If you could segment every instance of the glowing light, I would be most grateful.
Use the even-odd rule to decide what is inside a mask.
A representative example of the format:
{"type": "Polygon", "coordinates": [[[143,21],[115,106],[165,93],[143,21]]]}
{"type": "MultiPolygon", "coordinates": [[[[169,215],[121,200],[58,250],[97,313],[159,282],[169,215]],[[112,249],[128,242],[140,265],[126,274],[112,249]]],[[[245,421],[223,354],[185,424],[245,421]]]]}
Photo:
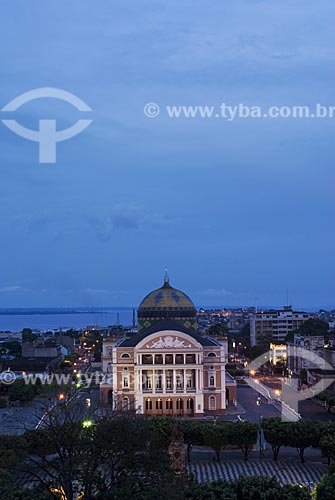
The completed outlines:
{"type": "Polygon", "coordinates": [[[64,491],[63,487],[59,487],[61,488],[50,488],[50,492],[52,493],[56,493],[60,495],[60,500],[67,500],[67,498],[64,491]]]}
{"type": "Polygon", "coordinates": [[[90,420],[84,420],[82,424],[84,428],[89,428],[93,426],[93,422],[90,420]]]}

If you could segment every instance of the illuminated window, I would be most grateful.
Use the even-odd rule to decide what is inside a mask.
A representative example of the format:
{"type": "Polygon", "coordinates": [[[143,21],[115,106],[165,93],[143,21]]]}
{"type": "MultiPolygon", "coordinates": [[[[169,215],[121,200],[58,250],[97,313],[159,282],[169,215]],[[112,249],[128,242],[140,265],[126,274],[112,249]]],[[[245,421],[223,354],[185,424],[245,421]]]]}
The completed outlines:
{"type": "Polygon", "coordinates": [[[172,410],[173,408],[173,403],[171,399],[168,399],[166,402],[166,409],[168,410],[172,410]]]}
{"type": "Polygon", "coordinates": [[[146,410],[152,410],[152,401],[151,399],[147,399],[146,402],[146,410]]]}
{"type": "Polygon", "coordinates": [[[176,402],[176,406],[177,410],[182,410],[183,408],[183,401],[182,399],[178,399],[176,402]]]}
{"type": "Polygon", "coordinates": [[[193,399],[189,398],[187,401],[187,409],[189,410],[193,410],[193,408],[194,404],[193,399]]]}

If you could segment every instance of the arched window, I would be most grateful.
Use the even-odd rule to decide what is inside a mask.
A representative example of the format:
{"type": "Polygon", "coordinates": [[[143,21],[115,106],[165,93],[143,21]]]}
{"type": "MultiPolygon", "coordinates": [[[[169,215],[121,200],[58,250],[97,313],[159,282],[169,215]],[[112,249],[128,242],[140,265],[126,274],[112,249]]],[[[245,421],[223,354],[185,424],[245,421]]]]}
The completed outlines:
{"type": "Polygon", "coordinates": [[[183,400],[179,398],[176,402],[176,406],[177,410],[182,410],[183,408],[183,400]]]}
{"type": "Polygon", "coordinates": [[[216,397],[214,396],[210,396],[209,399],[209,410],[216,410],[216,397]]]}
{"type": "Polygon", "coordinates": [[[216,353],[212,352],[210,352],[210,354],[209,352],[207,356],[210,357],[216,357],[217,356],[216,353]]]}
{"type": "Polygon", "coordinates": [[[211,387],[215,387],[215,379],[213,375],[209,377],[209,386],[211,387]]]}
{"type": "Polygon", "coordinates": [[[167,399],[169,400],[166,400],[166,410],[173,410],[173,403],[171,399],[167,399]]]}
{"type": "Polygon", "coordinates": [[[130,358],[130,355],[127,353],[123,353],[121,356],[121,358],[130,358]]]}
{"type": "Polygon", "coordinates": [[[145,403],[146,405],[146,410],[152,410],[152,401],[151,399],[147,399],[145,403]]]}
{"type": "Polygon", "coordinates": [[[189,410],[193,410],[194,404],[194,402],[192,398],[189,398],[187,401],[187,409],[189,410]]]}
{"type": "Polygon", "coordinates": [[[128,411],[129,409],[129,398],[127,397],[123,397],[123,403],[122,408],[124,411],[128,411]]]}

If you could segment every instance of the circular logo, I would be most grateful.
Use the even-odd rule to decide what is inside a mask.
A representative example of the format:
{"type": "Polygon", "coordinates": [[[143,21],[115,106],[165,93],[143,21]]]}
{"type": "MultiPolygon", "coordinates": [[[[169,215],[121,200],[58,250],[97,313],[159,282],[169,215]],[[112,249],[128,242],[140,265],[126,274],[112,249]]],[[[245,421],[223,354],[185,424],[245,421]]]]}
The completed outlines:
{"type": "Polygon", "coordinates": [[[153,118],[157,117],[160,113],[160,108],[158,104],[154,103],[149,103],[144,106],[144,113],[147,117],[152,118],[153,118]]]}
{"type": "Polygon", "coordinates": [[[14,372],[10,371],[5,371],[7,372],[2,372],[0,375],[0,382],[6,385],[10,385],[14,383],[16,379],[16,376],[14,372]]]}

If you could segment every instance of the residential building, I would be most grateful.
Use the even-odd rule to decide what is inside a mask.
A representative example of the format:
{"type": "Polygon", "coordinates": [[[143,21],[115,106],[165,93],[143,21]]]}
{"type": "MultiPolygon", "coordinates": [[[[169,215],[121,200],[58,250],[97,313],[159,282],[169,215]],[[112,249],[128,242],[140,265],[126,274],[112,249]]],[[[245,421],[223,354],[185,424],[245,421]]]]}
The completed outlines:
{"type": "Polygon", "coordinates": [[[262,344],[266,344],[270,342],[281,343],[285,340],[287,334],[298,329],[301,325],[311,317],[309,313],[293,311],[291,306],[286,306],[281,310],[276,310],[260,311],[250,316],[250,336],[251,346],[262,344]]]}

